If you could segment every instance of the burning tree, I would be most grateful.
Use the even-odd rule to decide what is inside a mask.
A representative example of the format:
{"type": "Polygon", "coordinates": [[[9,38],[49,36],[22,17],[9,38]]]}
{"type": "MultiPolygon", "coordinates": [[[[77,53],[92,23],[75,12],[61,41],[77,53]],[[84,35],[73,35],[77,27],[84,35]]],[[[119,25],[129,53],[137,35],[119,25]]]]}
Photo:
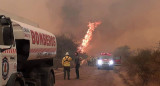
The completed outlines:
{"type": "Polygon", "coordinates": [[[85,52],[85,50],[89,44],[89,43],[92,39],[92,35],[94,30],[95,30],[97,26],[101,24],[101,22],[95,22],[93,23],[89,22],[88,26],[89,28],[85,36],[84,35],[84,39],[83,39],[81,44],[78,48],[78,52],[83,53],[85,52]]]}

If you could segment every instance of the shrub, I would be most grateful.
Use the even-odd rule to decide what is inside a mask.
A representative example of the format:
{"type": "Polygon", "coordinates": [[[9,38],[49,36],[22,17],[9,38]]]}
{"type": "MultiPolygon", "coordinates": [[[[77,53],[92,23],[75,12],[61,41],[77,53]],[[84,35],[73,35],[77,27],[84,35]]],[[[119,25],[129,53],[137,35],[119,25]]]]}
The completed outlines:
{"type": "Polygon", "coordinates": [[[129,76],[132,77],[138,76],[139,79],[141,83],[139,84],[142,86],[148,85],[148,83],[153,81],[157,83],[159,83],[160,77],[160,51],[158,50],[152,51],[154,50],[148,49],[141,49],[143,50],[139,50],[138,49],[137,54],[132,55],[127,58],[124,63],[125,64],[124,66],[126,69],[129,76]]]}

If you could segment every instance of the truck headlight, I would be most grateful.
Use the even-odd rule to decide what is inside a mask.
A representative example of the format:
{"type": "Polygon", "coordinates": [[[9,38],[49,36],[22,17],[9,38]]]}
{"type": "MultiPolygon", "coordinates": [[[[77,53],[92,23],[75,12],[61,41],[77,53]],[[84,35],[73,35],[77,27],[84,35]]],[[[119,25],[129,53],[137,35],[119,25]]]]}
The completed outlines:
{"type": "Polygon", "coordinates": [[[109,65],[113,65],[114,64],[113,60],[110,60],[109,63],[109,65]]]}
{"type": "Polygon", "coordinates": [[[102,65],[103,64],[102,60],[98,60],[98,65],[102,65]]]}

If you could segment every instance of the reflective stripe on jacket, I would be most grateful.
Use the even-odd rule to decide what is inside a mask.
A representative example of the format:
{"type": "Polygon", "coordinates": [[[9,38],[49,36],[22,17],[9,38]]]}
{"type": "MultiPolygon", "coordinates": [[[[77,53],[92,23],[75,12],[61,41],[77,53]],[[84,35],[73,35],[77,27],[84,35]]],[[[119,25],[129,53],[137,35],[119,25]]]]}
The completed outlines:
{"type": "Polygon", "coordinates": [[[72,58],[68,56],[64,56],[66,57],[63,57],[62,61],[62,65],[66,67],[70,67],[70,62],[72,59],[72,58]]]}

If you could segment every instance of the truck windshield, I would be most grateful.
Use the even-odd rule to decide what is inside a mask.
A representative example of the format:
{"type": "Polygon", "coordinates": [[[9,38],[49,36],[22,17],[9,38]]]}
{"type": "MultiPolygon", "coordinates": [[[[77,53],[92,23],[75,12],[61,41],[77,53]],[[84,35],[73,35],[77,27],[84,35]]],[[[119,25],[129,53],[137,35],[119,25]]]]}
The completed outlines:
{"type": "Polygon", "coordinates": [[[0,45],[4,45],[3,38],[3,32],[1,24],[0,26],[0,45]]]}
{"type": "Polygon", "coordinates": [[[109,59],[113,57],[111,56],[104,55],[106,56],[101,56],[100,59],[109,59]]]}

